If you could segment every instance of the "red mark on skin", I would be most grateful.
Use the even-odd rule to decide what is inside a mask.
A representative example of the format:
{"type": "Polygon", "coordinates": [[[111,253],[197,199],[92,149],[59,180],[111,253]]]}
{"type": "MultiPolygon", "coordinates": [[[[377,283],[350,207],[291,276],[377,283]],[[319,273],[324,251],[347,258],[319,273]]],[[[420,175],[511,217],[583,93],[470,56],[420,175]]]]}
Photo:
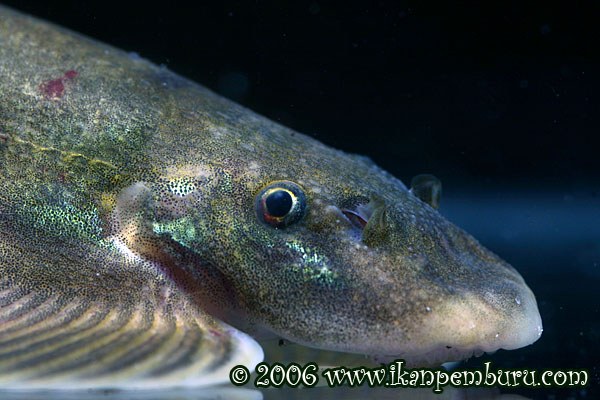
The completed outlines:
{"type": "Polygon", "coordinates": [[[39,89],[47,98],[58,99],[62,97],[64,93],[65,87],[65,82],[72,80],[77,76],[78,76],[78,72],[74,70],[67,70],[62,77],[44,82],[45,83],[40,84],[39,89]]]}
{"type": "Polygon", "coordinates": [[[74,79],[77,75],[78,77],[78,72],[74,70],[70,70],[66,72],[65,71],[64,77],[67,79],[74,79]]]}
{"type": "Polygon", "coordinates": [[[40,89],[46,97],[53,98],[59,98],[63,96],[64,90],[63,78],[59,78],[45,82],[40,85],[40,89]]]}

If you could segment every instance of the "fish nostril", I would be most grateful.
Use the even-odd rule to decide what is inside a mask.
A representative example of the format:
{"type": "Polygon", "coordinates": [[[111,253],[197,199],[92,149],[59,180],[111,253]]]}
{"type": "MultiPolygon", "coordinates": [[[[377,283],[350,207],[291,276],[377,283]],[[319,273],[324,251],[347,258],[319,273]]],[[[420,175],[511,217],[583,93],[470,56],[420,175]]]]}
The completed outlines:
{"type": "Polygon", "coordinates": [[[368,220],[367,220],[357,212],[346,209],[342,209],[341,211],[346,218],[355,226],[360,229],[363,230],[364,228],[367,224],[368,220]]]}
{"type": "Polygon", "coordinates": [[[384,204],[381,200],[377,199],[375,200],[371,200],[366,203],[362,203],[358,204],[354,207],[350,208],[346,208],[340,209],[341,213],[345,216],[347,220],[351,222],[354,226],[362,231],[364,231],[368,224],[371,220],[376,210],[377,209],[384,206],[384,204]]]}

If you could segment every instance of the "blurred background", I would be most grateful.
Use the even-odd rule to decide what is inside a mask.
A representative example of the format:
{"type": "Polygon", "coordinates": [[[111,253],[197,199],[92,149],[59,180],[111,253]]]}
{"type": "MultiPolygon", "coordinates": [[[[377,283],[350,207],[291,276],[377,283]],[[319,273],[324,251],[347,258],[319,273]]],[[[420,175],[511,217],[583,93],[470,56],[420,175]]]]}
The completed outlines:
{"type": "Polygon", "coordinates": [[[441,212],[520,270],[537,297],[545,328],[542,338],[531,347],[468,361],[469,366],[477,366],[487,359],[504,368],[561,368],[588,369],[593,383],[586,389],[508,390],[532,398],[597,398],[600,382],[600,158],[600,3],[591,1],[547,2],[502,1],[494,5],[476,2],[359,1],[238,1],[198,2],[192,6],[177,1],[141,4],[88,1],[39,2],[15,0],[3,3],[152,60],[274,120],[346,151],[366,155],[406,183],[417,173],[433,173],[444,182],[441,212]]]}

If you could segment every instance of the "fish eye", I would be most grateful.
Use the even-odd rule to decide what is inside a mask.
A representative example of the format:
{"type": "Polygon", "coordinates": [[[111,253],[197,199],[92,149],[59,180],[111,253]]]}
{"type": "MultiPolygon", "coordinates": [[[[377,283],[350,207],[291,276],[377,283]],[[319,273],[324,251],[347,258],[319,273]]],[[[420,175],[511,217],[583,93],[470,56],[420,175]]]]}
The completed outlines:
{"type": "Polygon", "coordinates": [[[260,193],[257,195],[255,203],[258,219],[276,228],[284,228],[299,221],[305,213],[306,209],[306,198],[302,189],[295,183],[288,181],[279,181],[273,183],[262,189],[260,193]]]}

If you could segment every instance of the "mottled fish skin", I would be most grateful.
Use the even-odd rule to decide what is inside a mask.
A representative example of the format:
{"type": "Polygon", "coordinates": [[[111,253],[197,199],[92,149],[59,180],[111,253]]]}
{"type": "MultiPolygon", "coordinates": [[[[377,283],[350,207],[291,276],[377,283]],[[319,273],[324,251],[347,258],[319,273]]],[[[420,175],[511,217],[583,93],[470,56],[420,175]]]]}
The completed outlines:
{"type": "Polygon", "coordinates": [[[341,152],[266,119],[148,61],[5,8],[0,9],[0,215],[0,382],[53,382],[60,387],[62,378],[84,385],[106,385],[115,370],[126,372],[116,386],[162,376],[161,386],[194,381],[189,374],[171,376],[194,367],[199,375],[223,375],[224,366],[232,362],[254,364],[262,357],[254,342],[222,321],[251,333],[264,328],[283,338],[312,347],[388,358],[403,357],[413,366],[462,359],[481,352],[522,347],[536,341],[542,331],[536,300],[519,273],[406,189],[401,182],[365,158],[341,152]],[[306,213],[289,226],[276,228],[263,221],[256,209],[261,190],[284,181],[304,192],[306,213]],[[172,367],[156,370],[172,332],[190,336],[184,347],[191,356],[172,361],[172,367]]]}

